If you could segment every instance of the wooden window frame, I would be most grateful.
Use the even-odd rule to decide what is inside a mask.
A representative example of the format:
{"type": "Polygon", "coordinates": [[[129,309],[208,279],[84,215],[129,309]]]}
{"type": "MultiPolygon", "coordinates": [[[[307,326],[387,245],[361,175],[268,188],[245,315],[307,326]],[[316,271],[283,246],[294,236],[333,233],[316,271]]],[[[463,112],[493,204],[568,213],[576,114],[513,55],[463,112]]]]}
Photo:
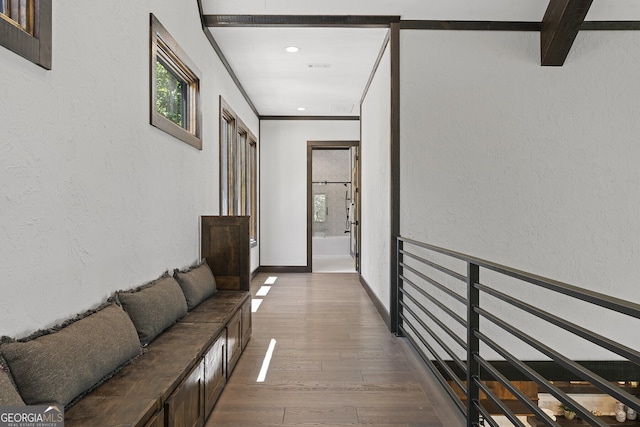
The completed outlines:
{"type": "Polygon", "coordinates": [[[155,16],[150,13],[150,124],[201,151],[202,150],[200,96],[200,72],[195,65],[155,16]],[[156,65],[158,61],[174,75],[187,85],[185,92],[186,98],[182,101],[186,104],[183,126],[178,125],[158,112],[156,107],[157,95],[157,82],[156,65]]]}
{"type": "Polygon", "coordinates": [[[248,201],[250,204],[247,214],[251,216],[250,225],[250,237],[252,245],[257,245],[257,235],[258,223],[257,219],[258,215],[257,192],[257,177],[258,173],[257,150],[257,139],[253,134],[249,133],[248,146],[247,173],[248,177],[248,187],[247,191],[248,195],[248,201]]]}
{"type": "Polygon", "coordinates": [[[220,95],[220,216],[250,216],[250,236],[251,246],[257,246],[257,139],[254,135],[224,99],[220,95]]]}
{"type": "Polygon", "coordinates": [[[30,16],[26,18],[27,22],[26,29],[24,29],[15,21],[4,14],[0,12],[0,45],[1,45],[26,59],[48,70],[52,69],[52,0],[31,0],[29,8],[29,12],[30,16]]]}
{"type": "Polygon", "coordinates": [[[237,132],[237,121],[236,114],[224,100],[221,96],[220,99],[220,178],[220,215],[224,216],[231,215],[229,216],[237,215],[235,212],[235,196],[234,192],[235,186],[234,163],[235,155],[234,151],[235,141],[235,136],[237,132]]]}

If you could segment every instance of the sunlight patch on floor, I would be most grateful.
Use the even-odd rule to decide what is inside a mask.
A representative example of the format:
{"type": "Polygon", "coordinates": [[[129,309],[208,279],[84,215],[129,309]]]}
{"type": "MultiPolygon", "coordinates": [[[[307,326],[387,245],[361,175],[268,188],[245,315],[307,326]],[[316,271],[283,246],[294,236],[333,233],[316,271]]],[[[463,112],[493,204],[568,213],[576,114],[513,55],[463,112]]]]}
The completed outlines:
{"type": "Polygon", "coordinates": [[[258,312],[257,311],[263,301],[262,299],[252,299],[252,313],[258,312]]]}
{"type": "Polygon", "coordinates": [[[276,344],[276,339],[271,339],[270,343],[264,358],[261,369],[257,378],[256,382],[264,382],[266,377],[276,344]]]}
{"type": "Polygon", "coordinates": [[[270,290],[271,288],[271,286],[263,286],[256,292],[256,296],[266,296],[270,290]]]}

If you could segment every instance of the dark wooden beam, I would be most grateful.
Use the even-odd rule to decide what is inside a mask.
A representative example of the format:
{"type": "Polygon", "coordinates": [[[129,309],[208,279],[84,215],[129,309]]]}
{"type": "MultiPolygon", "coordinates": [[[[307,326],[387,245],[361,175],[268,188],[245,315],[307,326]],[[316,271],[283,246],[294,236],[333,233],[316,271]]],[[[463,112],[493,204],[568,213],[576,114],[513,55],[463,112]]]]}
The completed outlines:
{"type": "Polygon", "coordinates": [[[401,49],[400,42],[400,23],[392,23],[390,31],[391,90],[390,125],[390,202],[389,208],[391,225],[389,238],[390,258],[390,275],[389,279],[391,284],[390,297],[390,313],[391,323],[390,332],[400,334],[398,302],[401,298],[398,289],[398,267],[397,238],[400,234],[400,227],[401,223],[400,216],[401,201],[400,194],[400,163],[401,157],[400,148],[401,142],[400,121],[400,53],[401,49]]]}
{"type": "Polygon", "coordinates": [[[444,30],[467,31],[541,31],[541,22],[511,21],[452,21],[430,20],[401,20],[401,30],[444,30]]]}
{"type": "Polygon", "coordinates": [[[561,66],[563,65],[588,12],[593,0],[551,0],[543,18],[541,34],[541,65],[546,66],[561,66]]]}
{"type": "Polygon", "coordinates": [[[581,31],[635,31],[640,30],[640,21],[585,21],[581,27],[581,31]]]}
{"type": "Polygon", "coordinates": [[[205,36],[227,71],[238,89],[251,109],[258,118],[260,114],[246,91],[240,82],[221,49],[214,38],[206,23],[205,15],[203,15],[202,0],[197,0],[201,22],[202,29],[205,36]]]}
{"type": "Polygon", "coordinates": [[[338,16],[310,15],[203,15],[203,20],[206,26],[211,27],[353,27],[376,28],[388,28],[392,22],[400,22],[400,16],[383,16],[379,15],[371,16],[354,16],[350,15],[338,16]]]}
{"type": "Polygon", "coordinates": [[[260,120],[270,120],[275,121],[279,120],[302,121],[315,120],[334,121],[356,121],[360,119],[360,116],[315,116],[293,115],[263,115],[259,116],[260,120]]]}

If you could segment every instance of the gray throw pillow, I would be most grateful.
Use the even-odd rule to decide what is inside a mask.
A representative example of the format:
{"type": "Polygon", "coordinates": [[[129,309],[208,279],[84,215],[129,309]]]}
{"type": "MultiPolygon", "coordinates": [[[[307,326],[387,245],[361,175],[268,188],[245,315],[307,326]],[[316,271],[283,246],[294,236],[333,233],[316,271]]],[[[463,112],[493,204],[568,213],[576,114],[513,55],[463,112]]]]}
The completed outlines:
{"type": "Polygon", "coordinates": [[[54,332],[44,331],[34,334],[34,339],[28,338],[23,341],[8,342],[0,345],[0,351],[25,403],[32,405],[50,404],[55,403],[66,406],[78,396],[88,391],[105,378],[109,377],[125,364],[140,354],[141,349],[134,326],[125,312],[116,305],[109,305],[99,311],[78,320],[74,319],[54,332]]]}
{"type": "Polygon", "coordinates": [[[139,335],[140,342],[145,345],[152,341],[156,336],[187,313],[187,304],[181,288],[173,277],[165,276],[145,286],[132,291],[118,292],[117,297],[122,305],[131,318],[139,335]]]}
{"type": "Polygon", "coordinates": [[[211,295],[216,292],[216,284],[214,276],[208,264],[205,262],[200,265],[193,268],[187,271],[181,272],[176,270],[174,276],[183,291],[187,304],[188,310],[191,310],[211,295]]]}
{"type": "Polygon", "coordinates": [[[23,406],[25,405],[21,397],[6,372],[5,373],[0,365],[0,406],[23,406]]]}

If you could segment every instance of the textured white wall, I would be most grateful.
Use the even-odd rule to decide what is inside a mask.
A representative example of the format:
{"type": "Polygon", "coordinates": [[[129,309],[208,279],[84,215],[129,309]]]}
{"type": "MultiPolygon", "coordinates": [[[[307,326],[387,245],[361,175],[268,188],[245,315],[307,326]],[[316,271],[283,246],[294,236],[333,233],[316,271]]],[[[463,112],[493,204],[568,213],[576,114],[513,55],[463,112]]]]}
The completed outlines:
{"type": "Polygon", "coordinates": [[[53,10],[53,70],[46,71],[0,47],[0,268],[3,272],[0,303],[0,335],[22,335],[98,305],[114,290],[134,287],[159,276],[164,270],[188,266],[199,258],[199,216],[218,213],[218,97],[221,93],[253,131],[258,132],[258,121],[240,95],[201,31],[196,2],[185,4],[167,0],[90,2],[71,0],[55,3],[53,10]],[[202,72],[203,151],[197,150],[149,125],[149,12],[154,13],[202,72]]]}
{"type": "MultiPolygon", "coordinates": [[[[640,32],[581,32],[563,68],[539,67],[539,33],[524,33],[425,31],[402,31],[401,36],[401,65],[402,235],[640,303],[637,274],[640,257],[640,171],[638,167],[640,124],[640,32]]],[[[566,304],[557,299],[513,286],[510,291],[541,306],[550,307],[637,349],[640,337],[626,333],[635,322],[605,317],[579,304],[566,304]]],[[[570,341],[570,351],[575,358],[611,357],[570,341]]],[[[525,317],[497,310],[500,315],[517,322],[526,322],[525,317]]],[[[567,343],[554,336],[546,336],[559,346],[567,343]]],[[[537,328],[544,335],[549,329],[540,324],[537,328]]],[[[536,357],[530,351],[522,350],[524,356],[536,357]]]]}
{"type": "Polygon", "coordinates": [[[389,47],[387,47],[362,106],[362,128],[361,161],[362,174],[361,195],[362,204],[361,219],[362,227],[361,274],[376,295],[389,312],[390,284],[390,166],[390,62],[389,47]]]}
{"type": "Polygon", "coordinates": [[[307,248],[307,141],[327,141],[331,140],[346,141],[359,140],[359,121],[311,121],[307,120],[277,121],[267,120],[261,122],[261,168],[260,173],[261,193],[260,217],[261,221],[260,258],[262,266],[306,266],[307,248]]]}

